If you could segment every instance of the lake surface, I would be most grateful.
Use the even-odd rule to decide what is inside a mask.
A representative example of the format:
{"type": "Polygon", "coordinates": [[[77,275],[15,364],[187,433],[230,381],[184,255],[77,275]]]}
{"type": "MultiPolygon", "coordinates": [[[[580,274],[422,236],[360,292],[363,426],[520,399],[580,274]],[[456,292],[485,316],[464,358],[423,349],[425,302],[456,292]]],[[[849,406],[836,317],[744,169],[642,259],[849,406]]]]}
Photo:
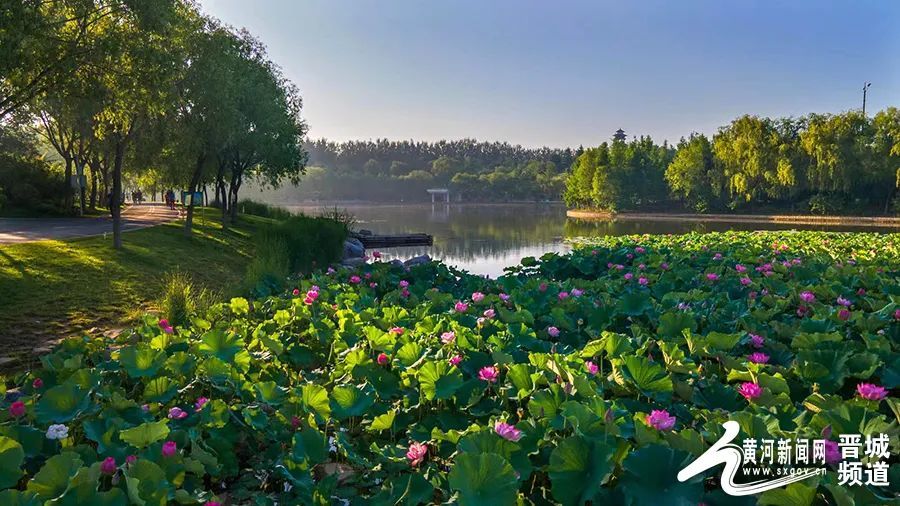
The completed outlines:
{"type": "MultiPolygon", "coordinates": [[[[356,229],[368,229],[375,233],[410,233],[423,232],[434,236],[433,247],[391,248],[382,250],[383,258],[404,260],[417,255],[425,254],[470,272],[495,277],[502,274],[505,267],[517,264],[525,256],[539,257],[548,252],[567,252],[570,248],[564,239],[568,237],[613,235],[683,233],[698,231],[804,229],[831,230],[876,230],[869,228],[714,222],[637,221],[590,221],[567,219],[563,204],[439,204],[375,205],[339,204],[339,208],[347,210],[357,218],[356,229]]],[[[284,205],[289,209],[315,215],[332,206],[311,205],[284,205]]]]}

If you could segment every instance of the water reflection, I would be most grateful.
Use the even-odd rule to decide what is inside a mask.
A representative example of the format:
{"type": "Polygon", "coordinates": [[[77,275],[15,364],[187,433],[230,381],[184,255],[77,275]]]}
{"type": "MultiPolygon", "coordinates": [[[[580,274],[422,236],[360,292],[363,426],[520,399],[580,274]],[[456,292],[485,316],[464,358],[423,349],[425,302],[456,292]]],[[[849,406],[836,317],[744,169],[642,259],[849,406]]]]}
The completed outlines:
{"type": "MultiPolygon", "coordinates": [[[[491,205],[438,203],[406,205],[339,205],[353,213],[358,222],[357,227],[379,233],[425,232],[434,236],[433,247],[393,248],[382,251],[386,259],[406,259],[414,255],[426,254],[473,273],[495,276],[502,274],[504,267],[518,263],[524,256],[538,257],[547,252],[566,252],[569,248],[564,237],[639,234],[687,233],[693,231],[755,230],[760,229],[773,230],[797,228],[831,230],[874,230],[866,227],[836,227],[741,223],[668,221],[590,221],[566,219],[564,206],[559,204],[503,204],[491,205]]],[[[314,215],[324,208],[320,205],[296,205],[285,207],[314,215]]]]}

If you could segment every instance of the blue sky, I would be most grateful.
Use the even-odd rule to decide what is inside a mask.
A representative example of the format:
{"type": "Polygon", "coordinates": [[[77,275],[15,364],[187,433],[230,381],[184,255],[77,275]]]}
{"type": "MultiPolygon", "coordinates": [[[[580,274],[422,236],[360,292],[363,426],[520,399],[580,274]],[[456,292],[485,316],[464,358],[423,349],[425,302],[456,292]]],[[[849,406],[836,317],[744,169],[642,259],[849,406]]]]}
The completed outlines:
{"type": "Polygon", "coordinates": [[[539,146],[597,145],[620,127],[628,132],[673,141],[694,131],[709,133],[742,113],[775,116],[841,111],[860,107],[863,81],[871,81],[867,111],[900,105],[900,1],[748,1],[694,0],[673,1],[345,0],[202,0],[204,11],[232,25],[249,29],[268,46],[270,56],[300,88],[311,136],[337,140],[386,138],[431,140],[470,137],[539,146]]]}

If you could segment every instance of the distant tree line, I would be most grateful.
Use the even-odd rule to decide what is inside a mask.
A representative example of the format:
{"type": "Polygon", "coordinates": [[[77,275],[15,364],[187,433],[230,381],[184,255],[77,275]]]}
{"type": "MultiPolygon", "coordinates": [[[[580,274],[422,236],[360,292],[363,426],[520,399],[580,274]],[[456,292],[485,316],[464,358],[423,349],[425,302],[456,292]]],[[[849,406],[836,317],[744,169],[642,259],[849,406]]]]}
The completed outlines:
{"type": "Polygon", "coordinates": [[[900,110],[891,106],[870,118],[857,111],[834,114],[812,114],[804,117],[772,119],[746,115],[719,129],[712,139],[699,133],[681,140],[677,146],[657,145],[647,136],[629,142],[615,141],[585,150],[575,161],[566,181],[565,200],[569,206],[619,210],[668,210],[676,206],[697,212],[775,210],[823,214],[848,212],[900,214],[900,110]]]}
{"type": "MultiPolygon", "coordinates": [[[[100,207],[109,209],[114,219],[114,244],[121,245],[120,206],[125,187],[140,188],[149,194],[168,188],[196,191],[211,188],[222,211],[223,224],[234,220],[239,191],[247,178],[268,186],[299,178],[305,166],[306,154],[300,143],[307,129],[300,116],[302,102],[296,88],[267,57],[265,47],[247,32],[228,27],[200,12],[195,2],[188,0],[159,0],[147,3],[130,0],[23,0],[5,3],[0,11],[0,207],[34,207],[66,213],[100,207]]],[[[184,231],[192,232],[193,202],[188,207],[184,231]]]]}
{"type": "Polygon", "coordinates": [[[503,142],[479,142],[473,139],[431,142],[378,140],[337,143],[321,139],[305,143],[304,147],[309,153],[309,165],[313,166],[298,189],[297,198],[381,200],[421,200],[429,198],[424,190],[433,187],[449,187],[469,201],[558,200],[564,187],[564,174],[580,153],[578,149],[528,148],[503,142]]]}

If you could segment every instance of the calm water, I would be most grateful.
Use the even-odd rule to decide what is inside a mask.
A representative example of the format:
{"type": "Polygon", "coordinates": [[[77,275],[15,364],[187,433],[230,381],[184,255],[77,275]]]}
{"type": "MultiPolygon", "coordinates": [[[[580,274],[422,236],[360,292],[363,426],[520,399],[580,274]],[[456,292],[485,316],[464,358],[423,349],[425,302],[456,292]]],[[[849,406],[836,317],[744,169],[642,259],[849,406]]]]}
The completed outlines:
{"type": "MultiPolygon", "coordinates": [[[[566,219],[564,206],[559,204],[508,204],[488,205],[466,204],[412,204],[408,205],[339,205],[352,213],[358,221],[357,228],[370,230],[376,233],[389,233],[424,232],[434,236],[434,247],[394,248],[381,250],[386,259],[400,258],[404,260],[416,255],[426,254],[473,273],[499,276],[505,267],[516,264],[525,256],[539,257],[546,252],[564,252],[570,249],[564,240],[567,237],[636,234],[686,233],[692,231],[709,231],[801,228],[810,229],[850,230],[854,227],[830,227],[767,224],[678,222],[666,221],[589,221],[566,219]]],[[[320,205],[296,205],[286,207],[309,214],[318,214],[324,207],[320,205]]]]}

